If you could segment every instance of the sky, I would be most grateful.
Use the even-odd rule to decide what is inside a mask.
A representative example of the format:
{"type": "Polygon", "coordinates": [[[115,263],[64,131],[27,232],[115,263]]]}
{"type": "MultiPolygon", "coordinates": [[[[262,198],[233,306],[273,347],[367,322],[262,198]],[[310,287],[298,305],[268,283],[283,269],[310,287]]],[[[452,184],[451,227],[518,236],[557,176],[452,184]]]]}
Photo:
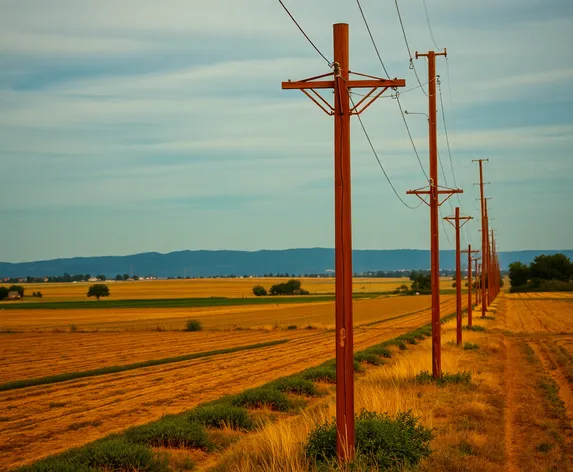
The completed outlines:
{"type": "MultiPolygon", "coordinates": [[[[0,177],[1,261],[12,262],[80,256],[121,255],[152,251],[236,249],[247,250],[334,246],[333,157],[333,121],[298,90],[281,90],[281,82],[327,73],[330,69],[275,0],[97,0],[0,0],[0,177]]],[[[448,57],[436,59],[443,105],[438,101],[439,152],[446,179],[440,174],[439,185],[459,186],[465,193],[442,205],[442,216],[450,216],[455,205],[474,218],[462,231],[462,245],[480,246],[478,168],[472,159],[484,158],[485,191],[499,250],[573,249],[573,3],[569,0],[485,0],[478,2],[426,0],[432,35],[422,0],[398,0],[411,53],[447,47],[448,57]]],[[[357,249],[429,248],[429,209],[424,205],[412,210],[399,201],[384,176],[357,120],[351,119],[353,247],[357,249]]],[[[351,70],[385,77],[355,0],[283,0],[287,7],[322,53],[332,60],[332,24],[349,23],[351,70]]],[[[428,185],[407,134],[396,99],[388,92],[361,115],[367,133],[395,189],[410,207],[418,204],[406,191],[428,185]]],[[[411,113],[428,113],[428,100],[415,78],[393,0],[360,0],[388,73],[407,80],[399,101],[411,113]]],[[[424,168],[428,169],[428,127],[425,115],[409,114],[406,118],[424,168]]],[[[454,249],[454,229],[446,223],[441,229],[440,248],[454,249]]],[[[426,59],[412,61],[425,89],[428,80],[426,59]]]]}

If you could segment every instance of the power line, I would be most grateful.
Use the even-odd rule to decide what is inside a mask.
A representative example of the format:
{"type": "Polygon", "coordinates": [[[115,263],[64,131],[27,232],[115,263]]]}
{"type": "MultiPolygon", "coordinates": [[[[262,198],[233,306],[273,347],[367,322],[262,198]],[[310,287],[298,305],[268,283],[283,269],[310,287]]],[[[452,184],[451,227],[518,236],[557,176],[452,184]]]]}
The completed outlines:
{"type": "Polygon", "coordinates": [[[425,12],[427,23],[432,41],[434,45],[437,50],[442,50],[437,45],[434,37],[431,25],[428,11],[427,7],[426,0],[423,0],[423,1],[425,12]]]}
{"type": "Polygon", "coordinates": [[[398,16],[404,39],[408,53],[410,63],[409,68],[412,69],[421,88],[425,95],[429,96],[423,88],[413,61],[413,59],[405,30],[402,19],[399,7],[397,0],[395,0],[395,4],[398,16]]]}
{"type": "MultiPolygon", "coordinates": [[[[392,183],[380,160],[366,129],[359,113],[356,114],[358,119],[365,136],[376,159],[388,183],[396,196],[405,207],[412,210],[418,208],[422,202],[416,206],[411,206],[406,203],[401,197],[392,183]]],[[[350,100],[352,103],[353,107],[355,107],[354,101],[347,87],[346,87],[350,100]]]]}
{"type": "MultiPolygon", "coordinates": [[[[397,101],[401,114],[406,129],[415,154],[426,180],[429,180],[426,172],[423,166],[416,147],[410,130],[401,105],[399,98],[400,93],[396,91],[395,97],[397,101]]],[[[382,67],[389,78],[387,70],[384,64],[372,34],[359,0],[356,0],[362,16],[364,22],[368,32],[372,43],[382,67]]],[[[418,77],[419,87],[423,90],[423,86],[418,77]]],[[[412,59],[411,64],[413,65],[412,59]]],[[[408,46],[409,53],[410,51],[408,46]]]]}
{"type": "Polygon", "coordinates": [[[359,0],[356,0],[358,6],[363,19],[367,29],[369,35],[376,52],[376,53],[381,64],[387,77],[390,78],[390,76],[383,62],[380,54],[376,44],[373,37],[359,0]]]}
{"type": "Polygon", "coordinates": [[[303,35],[316,51],[327,63],[329,67],[332,67],[332,63],[327,58],[318,48],[309,37],[302,28],[281,0],[278,0],[280,4],[298,28],[303,35]]]}

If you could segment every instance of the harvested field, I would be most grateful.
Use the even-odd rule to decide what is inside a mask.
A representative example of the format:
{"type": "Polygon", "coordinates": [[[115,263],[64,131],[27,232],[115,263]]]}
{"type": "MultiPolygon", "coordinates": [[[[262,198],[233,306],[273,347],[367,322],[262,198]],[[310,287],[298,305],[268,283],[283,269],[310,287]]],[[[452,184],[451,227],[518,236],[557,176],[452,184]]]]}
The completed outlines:
{"type": "MultiPolygon", "coordinates": [[[[286,327],[291,324],[300,327],[311,325],[333,326],[334,320],[334,302],[315,302],[311,303],[274,304],[221,307],[187,308],[146,308],[98,309],[40,310],[29,309],[15,310],[5,310],[0,312],[0,328],[5,330],[28,331],[50,331],[54,329],[67,330],[73,325],[79,330],[125,330],[182,329],[189,318],[198,319],[209,329],[227,329],[239,327],[286,327]]],[[[420,310],[430,305],[430,295],[404,297],[400,296],[354,300],[355,323],[367,323],[390,316],[394,316],[420,310]]],[[[453,295],[443,295],[443,300],[451,300],[453,295]]]]}
{"type": "Polygon", "coordinates": [[[506,326],[508,330],[519,333],[569,333],[573,332],[573,299],[570,297],[561,297],[560,293],[527,293],[523,294],[511,294],[506,302],[508,311],[506,319],[506,326]]]}
{"type": "MultiPolygon", "coordinates": [[[[262,384],[278,377],[291,374],[334,357],[334,341],[332,332],[321,330],[305,332],[297,329],[295,337],[285,344],[261,349],[254,353],[242,352],[119,373],[0,393],[0,400],[4,410],[0,427],[0,466],[14,467],[85,443],[135,424],[140,424],[156,419],[164,414],[175,413],[188,409],[199,403],[262,384]]],[[[430,309],[367,327],[355,328],[355,349],[360,349],[394,337],[429,321],[430,309]]],[[[451,297],[442,303],[442,314],[447,314],[455,311],[455,301],[451,297]]],[[[384,315],[378,314],[378,319],[397,316],[387,310],[384,315]]]]}
{"type": "MultiPolygon", "coordinates": [[[[216,297],[253,297],[252,288],[256,285],[261,285],[268,289],[275,284],[286,282],[289,278],[219,278],[213,279],[156,280],[124,281],[126,282],[107,281],[113,299],[143,299],[166,298],[216,297]]],[[[42,283],[24,284],[27,302],[86,300],[86,295],[90,282],[78,283],[42,283]],[[43,296],[39,299],[30,297],[34,291],[41,291],[43,296]]],[[[404,284],[410,286],[411,282],[408,278],[353,278],[353,292],[382,292],[391,291],[404,284]]],[[[314,294],[334,294],[334,278],[311,278],[297,277],[302,283],[302,287],[314,294]]],[[[447,277],[442,277],[440,285],[442,289],[451,289],[452,279],[447,277]]]]}

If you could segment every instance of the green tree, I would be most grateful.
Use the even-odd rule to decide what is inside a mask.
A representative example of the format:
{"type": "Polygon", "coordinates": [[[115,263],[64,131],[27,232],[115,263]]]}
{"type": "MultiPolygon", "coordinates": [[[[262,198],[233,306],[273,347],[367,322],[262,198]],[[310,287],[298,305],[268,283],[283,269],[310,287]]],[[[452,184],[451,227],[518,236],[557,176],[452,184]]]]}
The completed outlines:
{"type": "Polygon", "coordinates": [[[257,296],[265,296],[267,295],[267,291],[264,287],[260,285],[255,285],[252,290],[254,295],[257,296]]]}
{"type": "Polygon", "coordinates": [[[106,276],[103,274],[99,274],[101,275],[97,275],[96,278],[101,281],[106,281],[106,276]]]}
{"type": "Polygon", "coordinates": [[[9,291],[5,286],[0,286],[0,300],[3,300],[8,297],[9,291]]]}
{"type": "Polygon", "coordinates": [[[431,275],[418,272],[412,272],[410,278],[413,282],[411,287],[413,291],[422,290],[431,290],[431,275]]]}
{"type": "Polygon", "coordinates": [[[557,254],[547,255],[543,254],[536,257],[530,266],[529,270],[531,279],[550,280],[558,280],[564,282],[568,282],[573,276],[573,264],[568,257],[561,253],[555,253],[557,254]]]}
{"type": "Polygon", "coordinates": [[[116,281],[123,281],[123,279],[122,275],[118,274],[117,274],[115,278],[116,281]]]}
{"type": "Polygon", "coordinates": [[[9,292],[13,291],[17,291],[20,295],[20,297],[24,297],[24,293],[25,291],[24,287],[23,287],[19,285],[11,285],[8,290],[9,292]]]}
{"type": "Polygon", "coordinates": [[[128,280],[129,278],[129,274],[125,273],[124,275],[123,273],[123,280],[128,280]]]}
{"type": "Polygon", "coordinates": [[[100,297],[108,297],[110,294],[109,287],[105,284],[95,284],[90,286],[88,291],[87,294],[88,297],[92,297],[92,296],[96,297],[99,302],[100,297]]]}
{"type": "Polygon", "coordinates": [[[517,261],[509,264],[509,276],[511,287],[515,287],[525,285],[528,281],[530,277],[530,270],[528,266],[521,262],[517,261]]]}

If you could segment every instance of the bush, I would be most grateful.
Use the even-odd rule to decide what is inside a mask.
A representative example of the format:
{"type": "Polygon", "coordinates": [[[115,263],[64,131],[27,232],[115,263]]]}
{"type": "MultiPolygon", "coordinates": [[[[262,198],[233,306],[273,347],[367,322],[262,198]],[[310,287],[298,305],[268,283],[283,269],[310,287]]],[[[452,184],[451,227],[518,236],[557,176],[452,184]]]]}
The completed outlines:
{"type": "MultiPolygon", "coordinates": [[[[413,416],[411,412],[399,413],[394,420],[386,414],[379,414],[363,410],[356,418],[356,456],[355,463],[365,464],[369,470],[396,470],[414,466],[431,454],[430,443],[433,438],[433,434],[431,430],[419,424],[419,419],[413,416]]],[[[305,446],[305,454],[311,460],[318,463],[333,464],[336,459],[336,421],[318,426],[309,436],[305,446]]]]}
{"type": "Polygon", "coordinates": [[[276,411],[287,411],[291,408],[291,404],[285,394],[273,388],[267,387],[261,387],[259,388],[247,390],[239,394],[231,400],[232,405],[249,408],[261,408],[267,406],[276,411]]]}
{"type": "Polygon", "coordinates": [[[296,330],[297,328],[297,326],[295,325],[289,325],[288,327],[287,325],[287,330],[296,330]]]}
{"type": "Polygon", "coordinates": [[[185,331],[192,331],[190,332],[200,331],[204,328],[203,327],[201,322],[197,320],[187,320],[186,322],[185,331]]]}
{"type": "Polygon", "coordinates": [[[322,382],[334,384],[336,381],[336,370],[335,366],[329,365],[331,366],[321,366],[308,369],[302,373],[302,377],[309,380],[322,382]]]}
{"type": "Polygon", "coordinates": [[[480,332],[485,332],[486,330],[484,326],[479,325],[467,326],[468,325],[464,326],[464,329],[471,331],[480,332]]]}
{"type": "Polygon", "coordinates": [[[247,410],[243,408],[223,403],[208,405],[198,407],[189,414],[188,419],[191,422],[197,422],[208,427],[221,428],[227,425],[233,429],[249,430],[253,429],[253,423],[247,410]]]}
{"type": "Polygon", "coordinates": [[[256,285],[252,290],[254,295],[257,296],[265,296],[267,295],[267,291],[264,287],[260,285],[256,285]]]}
{"type": "Polygon", "coordinates": [[[354,360],[359,363],[364,362],[373,365],[378,366],[384,364],[380,357],[376,354],[372,352],[365,351],[361,351],[354,354],[354,360]]]}
{"type": "Polygon", "coordinates": [[[146,447],[131,443],[122,438],[116,438],[96,442],[87,446],[79,455],[79,463],[87,466],[105,470],[122,471],[131,471],[136,470],[150,472],[163,472],[168,470],[166,462],[154,455],[153,451],[146,447]]]}
{"type": "Polygon", "coordinates": [[[310,380],[306,379],[301,376],[292,376],[279,379],[271,384],[274,389],[275,387],[278,391],[310,396],[316,396],[318,392],[314,383],[310,380]]]}
{"type": "Polygon", "coordinates": [[[373,346],[366,349],[366,352],[369,352],[385,358],[391,358],[392,354],[390,350],[382,345],[376,345],[378,346],[373,346]]]}
{"type": "Polygon", "coordinates": [[[129,442],[136,444],[142,444],[155,447],[190,447],[208,450],[212,448],[212,445],[203,426],[196,422],[189,422],[185,417],[171,415],[166,416],[159,420],[148,424],[128,429],[125,433],[125,436],[129,442]]]}
{"type": "Polygon", "coordinates": [[[442,373],[442,376],[436,379],[427,371],[421,371],[415,378],[415,382],[422,384],[429,384],[434,383],[441,387],[445,386],[449,384],[460,384],[469,385],[471,382],[471,372],[459,372],[454,374],[446,373],[442,373]]]}
{"type": "Polygon", "coordinates": [[[479,345],[467,342],[465,342],[463,346],[463,349],[466,350],[474,350],[479,348],[479,345]]]}

